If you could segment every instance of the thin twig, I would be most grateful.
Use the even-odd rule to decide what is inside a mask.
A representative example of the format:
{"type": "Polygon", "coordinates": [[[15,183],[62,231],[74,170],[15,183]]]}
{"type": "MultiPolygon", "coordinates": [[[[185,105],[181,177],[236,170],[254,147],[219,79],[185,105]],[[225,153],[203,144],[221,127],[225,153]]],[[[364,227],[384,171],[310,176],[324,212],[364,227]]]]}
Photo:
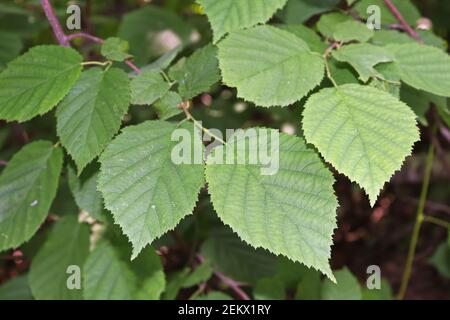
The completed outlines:
{"type": "MultiPolygon", "coordinates": [[[[240,283],[230,278],[218,271],[214,271],[213,273],[221,282],[229,287],[236,295],[240,300],[250,300],[250,298],[240,287],[240,283]]],[[[205,258],[199,254],[195,255],[201,264],[205,261],[205,258]]]]}
{"type": "Polygon", "coordinates": [[[52,28],[56,38],[60,45],[65,46],[70,46],[70,44],[58,20],[51,4],[48,0],[40,0],[41,5],[50,24],[52,28]]]}
{"type": "Polygon", "coordinates": [[[435,224],[436,225],[443,227],[447,229],[450,227],[450,222],[448,222],[444,220],[433,216],[425,215],[424,217],[424,221],[435,224]]]}
{"type": "Polygon", "coordinates": [[[411,27],[399,11],[391,1],[392,0],[384,0],[385,3],[388,8],[394,16],[400,23],[404,28],[406,32],[418,42],[422,42],[422,41],[418,33],[414,30],[411,27]]]}
{"type": "MultiPolygon", "coordinates": [[[[397,298],[401,300],[405,297],[412,271],[413,263],[420,232],[421,226],[424,220],[424,210],[428,193],[432,170],[433,166],[434,154],[434,146],[431,142],[429,148],[427,155],[425,168],[423,182],[420,195],[419,202],[417,210],[416,219],[411,238],[405,268],[403,273],[401,285],[397,298]]],[[[436,131],[436,127],[434,124],[431,131],[433,136],[436,131]]]]}

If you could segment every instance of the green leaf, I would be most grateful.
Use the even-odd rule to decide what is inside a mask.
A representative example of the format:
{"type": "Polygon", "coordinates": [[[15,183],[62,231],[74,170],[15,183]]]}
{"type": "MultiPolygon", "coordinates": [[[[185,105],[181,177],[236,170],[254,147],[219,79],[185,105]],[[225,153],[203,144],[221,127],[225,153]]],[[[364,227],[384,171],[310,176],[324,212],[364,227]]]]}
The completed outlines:
{"type": "MultiPolygon", "coordinates": [[[[353,8],[362,18],[366,19],[373,14],[373,11],[368,11],[369,6],[377,6],[380,10],[381,23],[385,25],[386,24],[394,24],[399,23],[397,19],[392,13],[386,5],[383,0],[360,0],[353,8]]],[[[416,21],[421,17],[420,13],[410,0],[391,0],[394,5],[410,25],[415,25],[416,21]]]]}
{"type": "Polygon", "coordinates": [[[317,23],[317,28],[320,33],[326,38],[333,38],[334,33],[336,26],[337,25],[344,22],[348,21],[352,21],[352,18],[342,13],[338,12],[334,12],[322,15],[317,23]]]}
{"type": "Polygon", "coordinates": [[[374,36],[374,31],[370,29],[364,24],[353,20],[349,20],[336,25],[333,33],[333,37],[336,41],[345,42],[356,41],[361,42],[365,42],[374,36]]]}
{"type": "Polygon", "coordinates": [[[295,297],[296,300],[320,300],[321,294],[321,285],[322,285],[320,272],[319,273],[314,270],[307,269],[304,273],[298,285],[297,290],[295,297]]]}
{"type": "Polygon", "coordinates": [[[427,91],[440,96],[450,97],[450,58],[448,54],[434,47],[423,45],[416,43],[393,45],[388,46],[388,50],[390,50],[394,56],[395,66],[398,73],[402,81],[415,88],[427,91]]]}
{"type": "Polygon", "coordinates": [[[411,154],[413,144],[419,139],[419,132],[416,123],[414,114],[408,106],[388,93],[371,87],[352,84],[348,84],[335,88],[327,88],[311,96],[305,105],[303,116],[303,129],[307,141],[315,145],[326,161],[330,162],[338,171],[346,175],[365,189],[373,206],[380,191],[396,170],[400,169],[405,157],[411,154]]]}
{"type": "Polygon", "coordinates": [[[193,211],[200,189],[204,183],[203,172],[204,166],[201,159],[195,158],[203,155],[201,140],[197,131],[189,123],[178,127],[174,124],[161,121],[148,121],[138,125],[125,128],[122,132],[107,148],[101,157],[101,170],[98,187],[103,195],[106,208],[112,212],[116,223],[120,225],[125,235],[129,238],[133,245],[133,259],[148,244],[176,226],[181,219],[193,211]],[[174,164],[171,153],[180,147],[178,141],[172,141],[171,136],[175,129],[179,129],[178,133],[188,135],[190,139],[182,142],[192,149],[194,158],[190,157],[196,164],[174,164]]]}
{"type": "Polygon", "coordinates": [[[410,43],[416,41],[407,34],[396,30],[390,30],[382,29],[380,30],[376,30],[372,39],[371,38],[371,43],[375,44],[376,45],[384,46],[390,44],[395,44],[410,43]]]}
{"type": "Polygon", "coordinates": [[[443,243],[438,246],[438,247],[431,258],[429,260],[430,264],[436,268],[440,275],[441,275],[446,278],[450,279],[450,248],[448,244],[447,243],[443,243]]]}
{"type": "Polygon", "coordinates": [[[389,282],[384,279],[381,280],[381,285],[380,289],[372,289],[364,288],[362,291],[362,299],[365,300],[392,300],[393,298],[392,291],[389,282]]]}
{"type": "Polygon", "coordinates": [[[9,280],[1,285],[0,286],[0,300],[34,300],[29,286],[28,279],[28,275],[21,275],[9,280]]]}
{"type": "Polygon", "coordinates": [[[349,63],[358,73],[361,81],[366,82],[372,77],[384,77],[373,67],[376,65],[382,63],[391,62],[393,58],[388,51],[383,48],[365,43],[361,44],[352,44],[344,46],[333,52],[333,57],[339,61],[349,63]]]}
{"type": "Polygon", "coordinates": [[[155,102],[153,106],[158,116],[162,120],[166,120],[182,112],[183,112],[178,106],[183,102],[181,96],[177,93],[172,91],[168,91],[162,98],[155,102]]]}
{"type": "Polygon", "coordinates": [[[178,90],[181,96],[186,100],[188,100],[208,90],[213,85],[220,80],[220,75],[217,58],[217,48],[211,45],[208,45],[195,51],[191,56],[184,60],[180,60],[178,64],[171,68],[169,74],[172,79],[178,82],[178,90]]]}
{"type": "Polygon", "coordinates": [[[81,270],[89,252],[89,242],[90,230],[89,226],[78,222],[78,217],[74,215],[69,215],[56,222],[43,246],[33,260],[31,265],[29,278],[31,289],[35,298],[41,300],[77,300],[82,298],[81,279],[77,280],[71,280],[70,277],[81,277],[81,270]],[[71,266],[79,267],[79,274],[69,271],[71,266]],[[69,285],[74,285],[79,280],[80,289],[70,287],[69,285]]]}
{"type": "Polygon", "coordinates": [[[214,43],[218,42],[225,34],[242,29],[251,27],[257,24],[266,22],[274,15],[277,10],[282,8],[286,4],[287,0],[248,0],[244,1],[240,0],[223,0],[219,1],[213,0],[196,0],[203,8],[208,17],[212,27],[214,36],[214,43]]]}
{"type": "Polygon", "coordinates": [[[124,71],[114,68],[104,71],[98,68],[93,68],[84,72],[67,97],[62,101],[57,110],[57,132],[62,144],[77,164],[78,172],[82,171],[85,166],[101,153],[119,129],[124,115],[128,109],[130,98],[128,77],[124,71]]]}
{"type": "Polygon", "coordinates": [[[153,249],[149,248],[145,250],[133,261],[129,261],[128,254],[120,247],[116,247],[112,245],[107,241],[103,241],[90,253],[84,266],[84,280],[83,284],[84,290],[84,298],[90,300],[158,300],[165,287],[165,278],[160,259],[156,254],[153,249]]]}
{"type": "Polygon", "coordinates": [[[0,71],[5,67],[7,63],[17,57],[22,49],[23,45],[21,38],[16,34],[1,31],[0,34],[0,71]]]}
{"type": "Polygon", "coordinates": [[[44,114],[54,107],[66,95],[77,80],[80,75],[82,58],[75,50],[66,47],[56,46],[38,46],[32,48],[26,53],[8,64],[8,68],[0,74],[0,118],[9,121],[26,121],[38,115],[44,114]]]}
{"type": "Polygon", "coordinates": [[[254,296],[256,300],[281,300],[285,299],[285,289],[283,285],[283,282],[276,278],[263,278],[258,281],[254,289],[254,296]]]}
{"type": "Polygon", "coordinates": [[[192,271],[189,275],[187,275],[185,279],[183,279],[182,283],[182,287],[185,288],[189,288],[199,284],[208,281],[211,277],[213,273],[213,270],[210,263],[209,262],[205,262],[192,271]]]}
{"type": "Polygon", "coordinates": [[[60,174],[62,166],[63,156],[61,149],[53,146],[50,142],[44,141],[38,141],[27,144],[17,153],[16,153],[2,173],[0,177],[0,251],[17,247],[30,239],[44,221],[47,215],[52,202],[56,194],[60,174]]]}
{"type": "Polygon", "coordinates": [[[288,31],[294,34],[300,38],[307,43],[307,44],[311,49],[313,51],[321,53],[325,51],[328,46],[322,41],[320,37],[316,32],[309,28],[303,25],[299,24],[293,25],[277,25],[277,27],[283,30],[288,31]]]}
{"type": "Polygon", "coordinates": [[[339,3],[339,0],[289,0],[283,10],[283,16],[285,23],[296,23],[294,24],[303,23],[311,17],[320,13],[333,10],[339,3]]]}
{"type": "Polygon", "coordinates": [[[238,96],[264,107],[277,106],[286,106],[298,101],[322,81],[324,73],[324,62],[320,55],[311,53],[306,43],[298,37],[291,33],[274,27],[266,26],[260,26],[250,29],[233,33],[219,44],[219,62],[225,84],[238,89],[238,96]]]}
{"type": "Polygon", "coordinates": [[[357,280],[346,267],[343,269],[335,272],[336,282],[338,283],[333,283],[327,279],[325,279],[322,285],[321,295],[323,300],[359,300],[362,298],[361,289],[359,284],[357,280]]]}
{"type": "Polygon", "coordinates": [[[133,56],[128,53],[129,47],[128,42],[119,38],[115,37],[110,38],[106,39],[101,48],[101,54],[110,60],[120,62],[128,59],[133,56]]]}
{"type": "Polygon", "coordinates": [[[144,71],[135,77],[131,82],[131,101],[133,104],[144,105],[151,105],[157,100],[165,95],[169,90],[170,86],[163,78],[159,72],[155,71],[144,71]]]}
{"type": "Polygon", "coordinates": [[[214,269],[223,273],[237,281],[241,281],[251,283],[256,283],[260,278],[274,276],[276,269],[276,257],[261,248],[256,249],[248,245],[242,241],[228,228],[223,227],[214,230],[203,244],[201,248],[201,252],[212,264],[214,269]]]}
{"type": "Polygon", "coordinates": [[[92,217],[102,222],[106,222],[106,218],[104,214],[103,201],[101,194],[97,189],[98,171],[87,177],[78,177],[75,172],[73,168],[69,166],[68,169],[68,181],[70,189],[74,197],[75,201],[77,205],[80,209],[85,211],[92,217]],[[83,180],[80,178],[85,178],[83,180]]]}
{"type": "Polygon", "coordinates": [[[336,216],[337,201],[334,195],[333,186],[334,180],[332,174],[327,170],[317,154],[307,147],[303,139],[280,133],[279,144],[274,138],[279,133],[274,130],[261,128],[236,133],[228,142],[227,146],[219,146],[213,150],[207,161],[206,176],[213,205],[222,221],[229,226],[246,242],[256,248],[262,247],[275,254],[281,254],[293,260],[318,269],[332,279],[334,279],[328,263],[333,231],[336,225],[336,216]],[[260,143],[268,143],[268,150],[272,150],[272,157],[279,157],[279,164],[273,165],[277,172],[271,175],[263,175],[262,163],[252,164],[256,161],[250,161],[249,154],[262,153],[256,149],[260,143]],[[245,154],[246,158],[244,164],[213,164],[223,152],[228,159],[237,159],[237,155],[245,154]]]}

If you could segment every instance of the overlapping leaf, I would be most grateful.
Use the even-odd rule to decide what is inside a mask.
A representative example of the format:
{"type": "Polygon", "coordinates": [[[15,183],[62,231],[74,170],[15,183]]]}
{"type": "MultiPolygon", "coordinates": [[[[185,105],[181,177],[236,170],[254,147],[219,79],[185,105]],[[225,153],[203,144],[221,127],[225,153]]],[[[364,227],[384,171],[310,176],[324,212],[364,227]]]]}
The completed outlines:
{"type": "Polygon", "coordinates": [[[286,106],[299,100],[320,83],[324,74],[324,64],[320,55],[311,53],[306,43],[298,37],[291,33],[274,27],[266,26],[259,26],[248,30],[234,32],[219,44],[219,62],[225,84],[237,88],[239,97],[246,99],[260,106],[268,107],[273,106],[286,106]]]}
{"type": "Polygon", "coordinates": [[[153,104],[156,100],[164,96],[168,91],[170,87],[168,83],[164,80],[160,73],[156,71],[143,71],[132,80],[131,85],[131,100],[133,104],[143,105],[145,104],[149,105],[153,104]]]}
{"type": "Polygon", "coordinates": [[[203,8],[208,17],[212,27],[214,35],[214,42],[218,41],[227,33],[254,26],[259,23],[263,23],[270,19],[274,15],[277,10],[282,8],[286,4],[287,0],[223,0],[219,1],[213,0],[196,0],[203,8]]]}
{"type": "Polygon", "coordinates": [[[31,49],[23,55],[9,63],[8,68],[0,74],[0,118],[9,121],[26,121],[38,115],[46,113],[51,109],[66,95],[77,80],[80,75],[82,58],[75,50],[69,48],[57,46],[38,46],[31,49]]]}
{"type": "Polygon", "coordinates": [[[305,106],[303,117],[303,127],[306,140],[316,146],[326,161],[330,162],[338,171],[346,175],[365,189],[373,206],[380,191],[396,170],[400,169],[405,157],[411,153],[413,144],[420,138],[414,114],[408,106],[388,93],[371,87],[353,84],[349,84],[334,88],[327,88],[310,97],[305,106]]]}
{"type": "Polygon", "coordinates": [[[204,183],[202,157],[202,143],[196,130],[190,125],[177,126],[163,121],[148,121],[139,125],[125,128],[121,134],[108,146],[101,158],[101,170],[98,187],[104,197],[106,208],[112,212],[116,223],[120,225],[123,231],[133,244],[133,258],[148,244],[176,226],[182,218],[191,213],[197,200],[199,190],[204,183]],[[184,159],[190,164],[177,164],[179,159],[172,160],[172,151],[178,154],[176,146],[180,147],[177,139],[191,139],[183,141],[189,150],[185,150],[190,159],[184,159]],[[176,128],[175,139],[170,138],[176,128]]]}
{"type": "Polygon", "coordinates": [[[128,108],[130,100],[130,93],[128,76],[121,70],[114,68],[104,71],[98,68],[92,68],[82,74],[79,80],[57,109],[57,132],[62,144],[75,161],[80,171],[102,151],[119,129],[122,119],[128,108]]]}
{"type": "Polygon", "coordinates": [[[375,65],[392,61],[393,57],[388,51],[381,47],[379,47],[364,43],[362,44],[353,44],[345,46],[333,52],[333,57],[339,61],[348,63],[354,67],[360,76],[359,78],[364,82],[368,81],[370,77],[383,77],[374,67],[375,65]]]}
{"type": "Polygon", "coordinates": [[[427,91],[440,96],[450,97],[450,58],[448,54],[434,47],[423,45],[416,43],[393,45],[387,46],[394,56],[394,64],[399,75],[402,81],[415,88],[427,91]]]}
{"type": "Polygon", "coordinates": [[[38,141],[29,144],[22,148],[11,160],[0,176],[0,251],[17,247],[31,238],[45,219],[52,202],[55,197],[62,165],[63,157],[61,149],[53,146],[50,142],[42,141],[38,141]]]}
{"type": "Polygon", "coordinates": [[[328,263],[332,241],[332,234],[336,224],[335,220],[337,204],[333,189],[333,177],[313,150],[309,149],[301,138],[280,134],[278,145],[273,139],[275,132],[271,129],[246,130],[244,134],[237,134],[227,145],[215,148],[208,158],[206,172],[208,187],[214,207],[222,221],[228,225],[245,241],[255,247],[262,247],[276,254],[280,254],[319,270],[330,278],[334,279],[328,263]],[[269,175],[260,170],[268,167],[259,161],[250,161],[250,155],[261,154],[266,146],[274,159],[279,158],[278,171],[269,175]],[[225,153],[226,157],[233,159],[235,164],[214,164],[221,153],[225,153]],[[237,162],[239,155],[245,155],[246,162],[237,162]],[[270,137],[263,138],[267,133],[270,137]]]}

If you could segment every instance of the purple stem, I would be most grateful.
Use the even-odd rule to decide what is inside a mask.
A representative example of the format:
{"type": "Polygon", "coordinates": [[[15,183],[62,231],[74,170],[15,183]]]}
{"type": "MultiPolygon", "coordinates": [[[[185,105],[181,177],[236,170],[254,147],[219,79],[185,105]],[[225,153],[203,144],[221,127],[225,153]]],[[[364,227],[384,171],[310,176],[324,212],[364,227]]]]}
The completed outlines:
{"type": "Polygon", "coordinates": [[[40,0],[41,5],[49,22],[58,41],[60,45],[68,47],[70,44],[57,18],[54,11],[52,6],[49,1],[50,0],[40,0]]]}
{"type": "MultiPolygon", "coordinates": [[[[240,283],[226,276],[220,272],[218,271],[214,271],[214,275],[223,283],[229,287],[236,295],[240,300],[250,300],[250,298],[240,287],[240,283]]],[[[200,263],[204,263],[205,259],[202,255],[198,254],[196,256],[200,263]]]]}
{"type": "Polygon", "coordinates": [[[391,1],[392,0],[384,0],[384,1],[386,5],[395,17],[400,23],[403,26],[407,33],[417,41],[422,43],[422,41],[420,37],[417,32],[413,30],[407,22],[399,11],[391,1]]]}
{"type": "Polygon", "coordinates": [[[102,44],[105,41],[102,39],[84,32],[80,32],[78,33],[70,34],[65,37],[69,40],[72,40],[76,38],[84,38],[92,41],[96,43],[102,44]]]}

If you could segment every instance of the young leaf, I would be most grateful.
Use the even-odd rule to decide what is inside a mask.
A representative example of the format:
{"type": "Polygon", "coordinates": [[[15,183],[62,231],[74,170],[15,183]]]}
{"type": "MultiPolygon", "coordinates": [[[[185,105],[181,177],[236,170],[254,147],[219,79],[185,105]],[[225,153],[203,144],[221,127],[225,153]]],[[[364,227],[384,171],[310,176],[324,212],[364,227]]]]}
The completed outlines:
{"type": "Polygon", "coordinates": [[[197,200],[200,189],[204,183],[202,158],[202,144],[198,133],[192,125],[177,126],[163,121],[148,121],[138,125],[125,128],[122,132],[107,148],[101,157],[101,169],[98,188],[103,194],[106,208],[112,212],[116,223],[120,225],[125,235],[129,238],[133,245],[133,259],[148,244],[176,226],[182,218],[191,213],[197,200]],[[181,145],[171,137],[177,127],[179,133],[189,141],[181,141],[186,148],[190,148],[187,155],[191,159],[184,159],[191,164],[175,164],[172,160],[172,152],[176,152],[174,148],[181,145]]]}
{"type": "Polygon", "coordinates": [[[365,42],[374,36],[374,31],[370,29],[364,24],[353,20],[349,20],[336,25],[333,33],[333,37],[336,41],[345,42],[356,41],[361,42],[365,42]]]}
{"type": "Polygon", "coordinates": [[[172,91],[168,91],[162,98],[155,102],[153,106],[158,116],[161,120],[165,120],[170,118],[184,111],[177,107],[183,102],[181,96],[177,93],[172,91]]]}
{"type": "Polygon", "coordinates": [[[239,97],[246,99],[260,106],[268,107],[273,106],[287,106],[299,100],[320,83],[324,74],[324,62],[320,55],[311,53],[306,43],[298,37],[291,33],[271,26],[259,26],[252,29],[234,32],[219,44],[219,62],[225,84],[237,88],[239,97]]]}
{"type": "Polygon", "coordinates": [[[16,153],[2,173],[0,177],[0,251],[17,247],[31,238],[48,215],[48,211],[55,196],[62,166],[63,156],[61,149],[53,146],[50,142],[44,141],[38,141],[28,144],[16,153]]]}
{"type": "Polygon", "coordinates": [[[434,47],[423,45],[416,43],[393,45],[388,46],[388,50],[392,52],[394,56],[394,64],[399,75],[402,81],[415,88],[423,90],[441,96],[450,97],[450,58],[448,54],[434,47]]]}
{"type": "Polygon", "coordinates": [[[213,164],[213,160],[223,152],[227,158],[236,159],[237,152],[250,158],[250,154],[261,153],[255,147],[263,134],[279,134],[272,129],[259,129],[238,134],[225,146],[214,148],[207,161],[206,177],[213,205],[222,221],[229,226],[245,241],[254,247],[262,247],[276,254],[281,254],[289,258],[319,270],[330,278],[334,279],[328,263],[333,231],[336,226],[336,214],[337,202],[333,189],[333,177],[313,150],[309,149],[301,138],[280,134],[279,144],[269,141],[268,150],[272,150],[272,156],[279,157],[278,171],[272,175],[262,175],[263,164],[252,164],[246,159],[245,164],[213,164]],[[244,142],[248,139],[248,145],[244,142]]]}
{"type": "Polygon", "coordinates": [[[378,64],[392,61],[393,57],[388,51],[383,48],[365,43],[360,44],[353,44],[347,45],[333,52],[333,57],[339,61],[348,63],[355,68],[359,75],[360,80],[364,82],[368,81],[370,77],[383,77],[378,71],[374,69],[374,66],[378,64]]]}
{"type": "Polygon", "coordinates": [[[203,8],[208,17],[212,27],[214,36],[214,43],[216,43],[227,33],[254,26],[259,23],[263,23],[270,19],[274,15],[277,10],[282,8],[286,4],[287,0],[248,0],[244,1],[240,0],[223,0],[219,1],[215,0],[196,0],[203,8]]]}
{"type": "Polygon", "coordinates": [[[101,54],[110,60],[119,62],[123,61],[132,57],[128,52],[129,48],[128,42],[119,38],[115,37],[110,38],[106,39],[101,48],[101,54]]]}
{"type": "Polygon", "coordinates": [[[32,292],[35,298],[41,300],[77,300],[82,299],[81,278],[81,270],[89,252],[89,226],[78,222],[78,217],[73,215],[69,215],[56,222],[48,238],[36,256],[33,260],[31,265],[29,279],[32,292]],[[69,279],[71,276],[71,271],[73,279],[69,279]],[[69,267],[73,268],[72,272],[69,267]]]}
{"type": "Polygon", "coordinates": [[[0,74],[0,118],[9,121],[26,121],[38,115],[44,114],[54,107],[69,91],[75,83],[80,75],[82,68],[81,63],[83,58],[74,50],[66,47],[56,46],[38,46],[31,49],[23,55],[9,63],[8,68],[0,74]]]}
{"type": "Polygon", "coordinates": [[[84,298],[90,300],[127,300],[131,299],[142,300],[153,300],[158,299],[165,286],[165,278],[160,259],[152,249],[146,249],[133,261],[129,261],[128,254],[124,252],[123,248],[114,246],[106,241],[102,241],[88,257],[83,269],[84,274],[83,281],[84,293],[84,298]]]}
{"type": "Polygon", "coordinates": [[[185,60],[181,60],[178,64],[171,68],[169,74],[172,79],[178,82],[178,90],[181,96],[186,100],[190,99],[207,90],[213,85],[220,80],[220,75],[217,58],[217,49],[212,45],[208,45],[198,50],[185,60]]]}
{"type": "Polygon", "coordinates": [[[316,25],[319,32],[326,38],[333,38],[334,33],[336,26],[337,25],[344,22],[348,21],[352,21],[352,18],[349,16],[339,12],[331,12],[333,13],[324,14],[322,15],[316,25]]]}
{"type": "Polygon", "coordinates": [[[133,104],[144,105],[151,105],[157,100],[165,95],[169,90],[170,86],[163,78],[159,72],[155,71],[144,71],[135,77],[131,82],[131,101],[133,104]]]}
{"type": "Polygon", "coordinates": [[[335,88],[327,88],[311,96],[305,105],[303,116],[303,127],[306,140],[316,146],[326,161],[330,162],[338,171],[346,175],[365,189],[373,206],[380,191],[396,170],[400,169],[405,157],[411,154],[413,144],[419,139],[419,132],[416,124],[415,115],[408,106],[388,93],[371,87],[352,84],[348,84],[335,88]]]}
{"type": "Polygon", "coordinates": [[[98,68],[92,68],[82,74],[79,80],[59,106],[57,110],[57,132],[62,144],[75,161],[79,172],[90,162],[100,154],[120,128],[122,119],[128,108],[130,100],[129,83],[128,77],[124,71],[114,68],[104,71],[98,68]]]}
{"type": "Polygon", "coordinates": [[[323,0],[319,1],[315,0],[289,0],[283,10],[283,14],[284,22],[290,24],[299,24],[303,23],[313,16],[319,14],[323,12],[331,11],[339,4],[340,0],[323,0]]]}

